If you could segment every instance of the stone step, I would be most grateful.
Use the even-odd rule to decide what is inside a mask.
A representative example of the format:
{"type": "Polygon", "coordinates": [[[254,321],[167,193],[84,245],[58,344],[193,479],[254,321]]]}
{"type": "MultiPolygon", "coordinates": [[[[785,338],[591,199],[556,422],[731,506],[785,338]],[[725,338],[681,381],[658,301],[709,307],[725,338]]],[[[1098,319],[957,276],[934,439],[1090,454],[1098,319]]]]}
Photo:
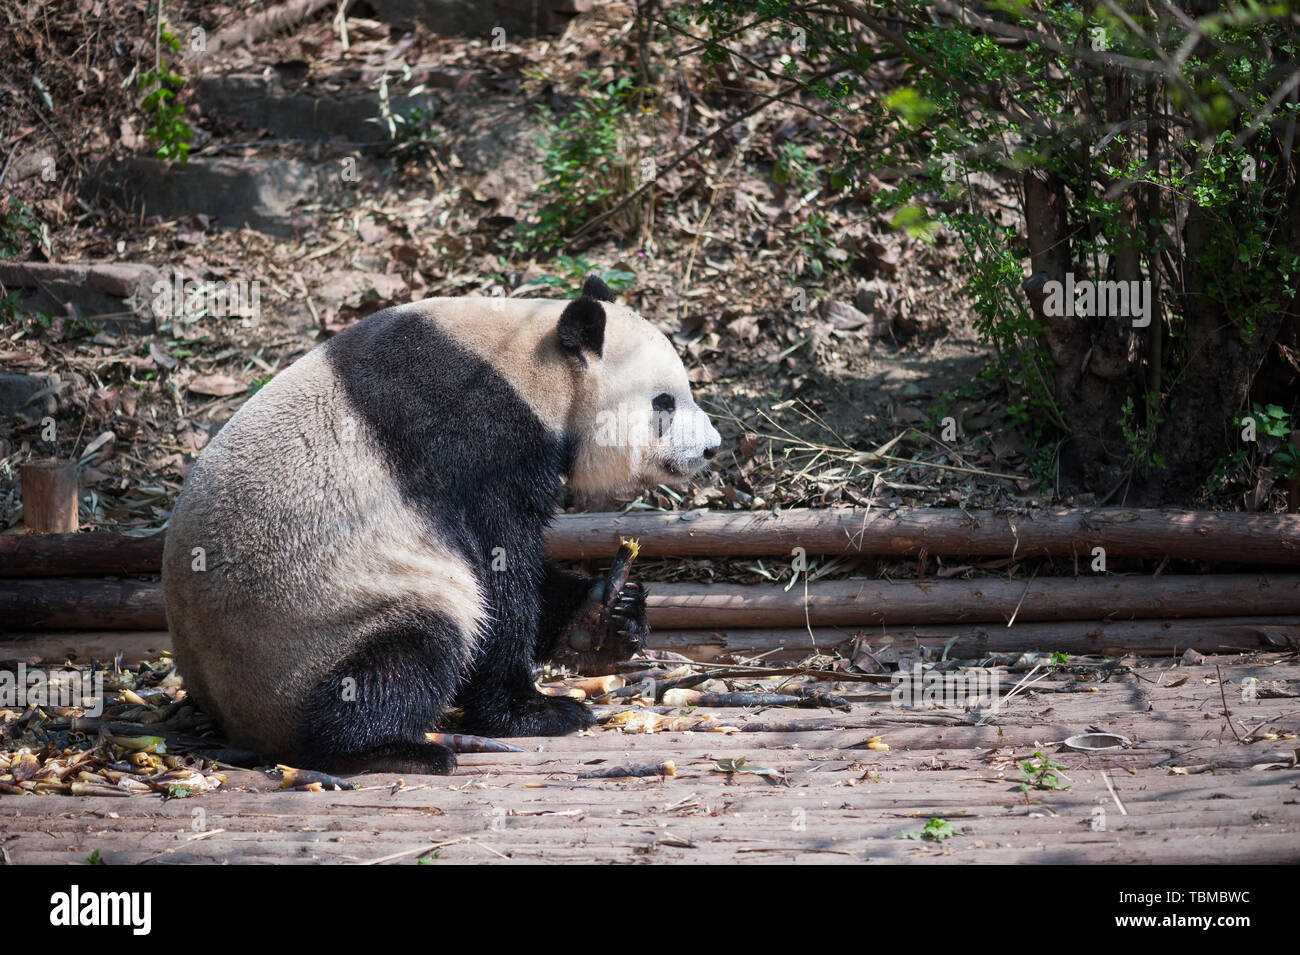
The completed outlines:
{"type": "MultiPolygon", "coordinates": [[[[379,115],[377,95],[370,93],[319,95],[313,91],[286,92],[276,77],[237,73],[205,77],[199,90],[205,111],[256,129],[265,129],[275,138],[310,140],[309,153],[334,152],[334,157],[312,162],[297,159],[192,155],[187,164],[169,164],[147,157],[133,157],[119,165],[104,165],[91,192],[134,213],[177,219],[197,212],[209,216],[218,228],[248,227],[283,236],[319,223],[309,206],[332,201],[347,188],[377,182],[385,159],[357,146],[358,142],[379,141],[380,126],[369,121],[379,115]],[[357,175],[351,180],[344,178],[344,162],[355,162],[357,175]]],[[[474,181],[475,195],[498,201],[509,215],[532,195],[540,172],[542,121],[534,111],[507,96],[469,90],[392,95],[395,110],[418,104],[436,117],[444,146],[456,156],[455,165],[474,181]]]]}
{"type": "Polygon", "coordinates": [[[45,415],[55,414],[57,403],[49,375],[41,376],[18,373],[0,373],[0,425],[5,429],[12,424],[14,418],[21,414],[25,420],[37,420],[45,415]]]}
{"type": "MultiPolygon", "coordinates": [[[[279,73],[269,70],[264,73],[211,74],[200,77],[194,85],[203,114],[219,116],[249,130],[265,130],[273,138],[356,144],[384,143],[391,138],[387,124],[383,121],[378,92],[370,90],[334,93],[325,85],[286,91],[279,73]]],[[[420,93],[389,93],[390,110],[398,116],[407,115],[413,108],[433,113],[439,105],[436,93],[427,90],[420,93]]],[[[474,76],[466,72],[461,80],[450,76],[446,88],[463,88],[474,76]]]]}
{"type": "Polygon", "coordinates": [[[445,35],[490,35],[495,28],[501,28],[510,38],[533,37],[561,30],[573,16],[591,9],[592,0],[386,0],[373,5],[375,19],[406,29],[418,23],[432,32],[445,35]]]}
{"type": "Polygon", "coordinates": [[[67,315],[69,305],[104,331],[116,334],[150,333],[154,327],[152,308],[153,286],[163,278],[162,272],[153,266],[128,263],[57,263],[0,261],[0,288],[22,290],[18,303],[20,310],[29,313],[44,311],[57,315],[67,315]]]}
{"type": "Polygon", "coordinates": [[[319,223],[319,217],[308,214],[307,205],[330,200],[348,186],[354,186],[377,173],[368,167],[351,180],[345,179],[345,159],[366,167],[366,161],[354,156],[314,163],[288,159],[204,157],[193,157],[185,164],[170,164],[150,158],[132,157],[119,165],[107,166],[96,181],[100,197],[116,202],[132,212],[172,219],[199,213],[209,216],[220,229],[247,226],[280,236],[319,223]]]}

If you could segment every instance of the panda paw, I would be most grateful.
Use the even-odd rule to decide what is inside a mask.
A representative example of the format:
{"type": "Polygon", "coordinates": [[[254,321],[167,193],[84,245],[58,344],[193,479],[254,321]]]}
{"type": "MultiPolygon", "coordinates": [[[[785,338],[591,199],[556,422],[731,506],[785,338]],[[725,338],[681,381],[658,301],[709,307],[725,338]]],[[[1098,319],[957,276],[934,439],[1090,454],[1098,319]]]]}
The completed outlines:
{"type": "Polygon", "coordinates": [[[607,605],[604,599],[605,585],[602,581],[594,586],[587,601],[557,642],[550,656],[551,660],[585,673],[596,675],[607,673],[614,664],[628,659],[645,647],[649,633],[646,611],[646,591],[641,585],[631,582],[623,584],[613,602],[607,605]]]}
{"type": "Polygon", "coordinates": [[[517,703],[508,713],[493,716],[487,723],[471,720],[466,724],[471,732],[487,736],[506,737],[531,736],[561,736],[589,727],[595,723],[596,717],[585,703],[568,697],[552,697],[534,693],[517,703]]]}

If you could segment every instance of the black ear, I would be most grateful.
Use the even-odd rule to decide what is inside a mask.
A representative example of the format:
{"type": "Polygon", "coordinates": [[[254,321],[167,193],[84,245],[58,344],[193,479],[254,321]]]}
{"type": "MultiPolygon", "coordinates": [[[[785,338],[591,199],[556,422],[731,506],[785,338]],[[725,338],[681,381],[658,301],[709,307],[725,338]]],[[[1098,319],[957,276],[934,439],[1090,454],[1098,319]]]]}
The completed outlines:
{"type": "Polygon", "coordinates": [[[557,326],[557,336],[562,349],[585,363],[584,349],[599,357],[602,353],[605,333],[606,315],[600,302],[585,294],[569,304],[562,313],[557,326]]]}
{"type": "Polygon", "coordinates": [[[582,295],[604,302],[614,302],[614,294],[598,274],[592,273],[587,276],[582,289],[582,295]]]}

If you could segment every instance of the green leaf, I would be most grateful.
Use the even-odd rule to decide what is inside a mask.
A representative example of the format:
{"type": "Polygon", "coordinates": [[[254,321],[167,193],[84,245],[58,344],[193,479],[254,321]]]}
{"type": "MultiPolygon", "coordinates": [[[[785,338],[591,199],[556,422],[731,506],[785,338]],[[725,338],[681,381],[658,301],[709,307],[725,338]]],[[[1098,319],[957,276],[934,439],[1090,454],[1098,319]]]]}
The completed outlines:
{"type": "Polygon", "coordinates": [[[904,229],[910,237],[929,241],[938,230],[939,224],[930,218],[923,208],[918,205],[909,205],[901,208],[895,213],[891,220],[891,224],[896,228],[904,229]]]}
{"type": "Polygon", "coordinates": [[[937,107],[913,88],[905,87],[892,92],[883,99],[886,108],[898,114],[910,126],[919,127],[934,113],[937,107]]]}

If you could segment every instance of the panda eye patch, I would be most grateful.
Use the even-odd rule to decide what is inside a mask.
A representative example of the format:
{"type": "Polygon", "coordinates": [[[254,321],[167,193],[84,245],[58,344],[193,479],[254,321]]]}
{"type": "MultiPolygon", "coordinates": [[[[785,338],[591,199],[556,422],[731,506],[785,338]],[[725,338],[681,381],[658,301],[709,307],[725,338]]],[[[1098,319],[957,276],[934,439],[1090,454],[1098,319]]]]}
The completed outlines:
{"type": "Polygon", "coordinates": [[[673,395],[668,393],[662,393],[654,397],[652,403],[653,407],[656,411],[663,412],[670,412],[675,410],[675,399],[673,395]]]}

